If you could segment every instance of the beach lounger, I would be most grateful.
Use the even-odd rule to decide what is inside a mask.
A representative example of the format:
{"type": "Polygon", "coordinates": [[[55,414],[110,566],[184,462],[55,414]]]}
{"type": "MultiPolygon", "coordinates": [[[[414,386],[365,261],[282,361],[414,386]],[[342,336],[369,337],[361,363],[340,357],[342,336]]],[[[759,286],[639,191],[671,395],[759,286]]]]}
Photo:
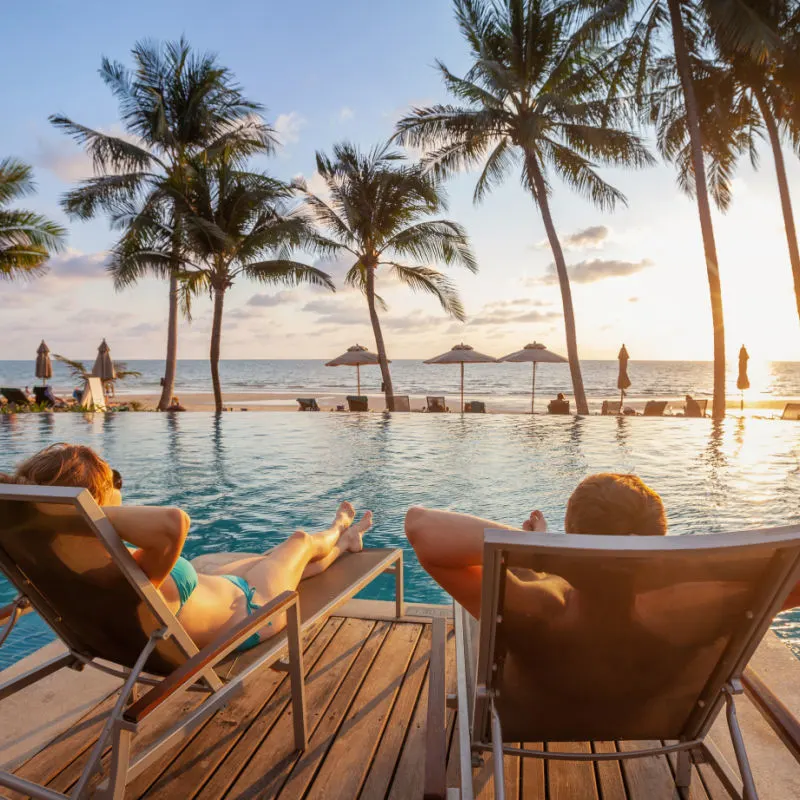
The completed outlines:
{"type": "Polygon", "coordinates": [[[320,409],[315,398],[296,398],[299,405],[299,411],[314,411],[318,412],[320,409]]]}
{"type": "Polygon", "coordinates": [[[486,413],[486,407],[484,402],[480,401],[472,401],[465,404],[465,409],[464,409],[466,413],[486,413]]]}
{"type": "Polygon", "coordinates": [[[604,400],[602,404],[601,411],[601,415],[619,415],[621,412],[621,408],[622,404],[618,401],[610,401],[604,400]]]}
{"type": "Polygon", "coordinates": [[[781,418],[783,420],[800,420],[800,403],[787,403],[784,408],[781,418]]]}
{"type": "MultiPolygon", "coordinates": [[[[800,526],[737,533],[658,537],[535,534],[488,530],[485,534],[480,624],[454,601],[458,716],[454,743],[458,741],[461,787],[452,796],[472,800],[472,758],[492,753],[495,799],[504,797],[504,756],[592,761],[617,760],[669,753],[676,756],[675,781],[682,797],[688,797],[693,760],[708,762],[732,797],[755,800],[757,796],[736,714],[735,695],[754,692],[754,672],[744,670],[781,605],[800,577],[800,526]],[[558,615],[532,613],[522,582],[528,570],[561,577],[578,593],[582,618],[570,628],[558,615]],[[740,778],[724,760],[706,734],[724,706],[740,778]],[[567,755],[568,746],[547,747],[548,742],[582,742],[567,755]],[[591,742],[618,742],[611,750],[585,744],[591,742]]],[[[448,798],[445,773],[446,732],[443,683],[445,628],[443,619],[434,622],[429,687],[425,798],[448,798]]]]}
{"type": "Polygon", "coordinates": [[[33,390],[35,398],[35,403],[50,408],[57,406],[66,406],[65,402],[56,397],[51,386],[34,386],[33,390]]]}
{"type": "Polygon", "coordinates": [[[411,412],[410,403],[410,397],[406,396],[394,395],[394,412],[411,412]]]}
{"type": "Polygon", "coordinates": [[[102,381],[97,377],[88,375],[85,379],[85,385],[79,404],[82,407],[94,411],[106,411],[105,395],[103,391],[102,381]]]}
{"type": "MultiPolygon", "coordinates": [[[[66,646],[68,652],[0,686],[0,701],[60,669],[92,667],[124,678],[119,696],[70,797],[82,799],[107,747],[112,748],[104,799],[122,800],[126,785],[150,767],[243,689],[255,671],[270,667],[290,674],[295,746],[302,751],[306,745],[302,652],[299,635],[305,628],[336,609],[382,573],[391,572],[395,577],[397,616],[403,616],[401,549],[369,549],[343,555],[323,573],[302,582],[297,592],[284,592],[200,651],[133,558],[87,490],[76,488],[0,485],[0,570],[19,591],[18,607],[30,603],[66,646]],[[186,690],[203,691],[207,699],[183,715],[161,714],[164,730],[150,728],[151,718],[172,697],[186,690]],[[287,629],[243,654],[234,653],[234,649],[280,614],[287,614],[287,629]],[[139,732],[147,731],[148,747],[131,752],[139,732]],[[137,682],[146,685],[138,700],[131,694],[137,682]],[[288,646],[288,662],[280,660],[288,646]]],[[[32,797],[53,800],[67,797],[0,769],[0,786],[32,797]]],[[[19,614],[11,611],[5,631],[0,630],[0,643],[19,614]]]]}
{"type": "Polygon", "coordinates": [[[369,411],[368,402],[368,398],[365,396],[347,396],[346,399],[348,406],[350,412],[354,412],[369,411]]]}
{"type": "Polygon", "coordinates": [[[8,388],[4,387],[0,389],[0,395],[4,396],[9,404],[15,407],[26,407],[30,405],[30,402],[26,395],[19,388],[8,388]]]}
{"type": "Polygon", "coordinates": [[[558,415],[570,415],[570,401],[566,400],[553,400],[548,403],[548,413],[558,415]]]}
{"type": "Polygon", "coordinates": [[[695,407],[687,403],[684,407],[684,415],[687,417],[697,418],[706,416],[708,403],[708,399],[698,400],[694,399],[695,407]]]}
{"type": "Polygon", "coordinates": [[[643,413],[643,416],[647,416],[656,417],[663,416],[666,409],[669,404],[667,401],[648,401],[645,406],[643,413]]]}
{"type": "Polygon", "coordinates": [[[426,397],[427,411],[430,413],[443,413],[449,410],[446,406],[445,397],[435,397],[430,396],[426,397]]]}

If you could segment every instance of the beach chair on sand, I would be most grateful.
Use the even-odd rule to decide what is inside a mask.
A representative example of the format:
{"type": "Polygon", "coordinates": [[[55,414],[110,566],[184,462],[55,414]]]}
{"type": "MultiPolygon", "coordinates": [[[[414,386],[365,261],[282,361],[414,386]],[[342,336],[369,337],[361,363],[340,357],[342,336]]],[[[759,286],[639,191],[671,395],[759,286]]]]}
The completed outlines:
{"type": "Polygon", "coordinates": [[[665,410],[669,404],[667,401],[648,401],[645,406],[643,413],[643,416],[659,417],[664,415],[665,410]]]}
{"type": "Polygon", "coordinates": [[[4,396],[9,404],[15,407],[26,407],[30,405],[30,401],[20,389],[16,388],[0,388],[0,395],[4,396]]]}
{"type": "Polygon", "coordinates": [[[82,408],[86,408],[95,411],[106,411],[106,407],[105,396],[100,378],[93,376],[87,376],[85,379],[85,386],[79,404],[82,408]]]}
{"type": "MultiPolygon", "coordinates": [[[[396,613],[403,614],[401,549],[369,549],[341,556],[328,570],[303,582],[297,592],[285,592],[200,651],[139,567],[87,490],[72,488],[0,485],[0,570],[19,591],[15,609],[7,614],[6,631],[0,631],[1,643],[23,605],[32,605],[67,647],[66,653],[0,686],[0,701],[62,668],[82,669],[87,665],[124,678],[118,698],[70,798],[89,797],[90,783],[107,748],[111,746],[110,767],[102,797],[123,799],[126,784],[135,779],[247,686],[255,671],[269,667],[290,673],[295,746],[302,751],[306,742],[301,631],[348,600],[380,574],[393,571],[396,581],[396,613]],[[238,646],[281,614],[287,614],[287,629],[244,654],[233,653],[238,646]],[[167,701],[187,689],[206,693],[206,700],[181,716],[167,701]],[[141,731],[149,745],[136,751],[137,736],[141,731]],[[132,695],[136,682],[146,685],[138,700],[132,695]],[[151,727],[159,713],[165,730],[151,727]],[[279,661],[288,646],[288,661],[279,661]]],[[[0,769],[0,786],[31,797],[52,800],[66,796],[0,769]]]]}
{"type": "Polygon", "coordinates": [[[410,397],[406,396],[394,395],[394,412],[411,412],[410,403],[410,397]]]}
{"type": "Polygon", "coordinates": [[[430,396],[426,397],[427,411],[430,413],[443,413],[449,410],[446,406],[445,397],[437,397],[430,396]]]}
{"type": "Polygon", "coordinates": [[[708,399],[698,400],[694,398],[692,403],[686,403],[684,407],[684,415],[687,417],[692,417],[697,418],[706,416],[708,403],[708,399]]]}
{"type": "Polygon", "coordinates": [[[299,405],[299,411],[314,411],[318,412],[320,409],[315,398],[296,398],[299,405]]]}
{"type": "Polygon", "coordinates": [[[800,420],[800,403],[787,403],[784,408],[781,418],[783,420],[800,420]]]}
{"type": "Polygon", "coordinates": [[[570,401],[554,399],[549,402],[547,407],[549,414],[560,415],[570,415],[570,401]]]}
{"type": "Polygon", "coordinates": [[[472,401],[465,404],[465,409],[464,409],[466,413],[486,413],[486,407],[484,402],[480,401],[472,401]]]}
{"type": "Polygon", "coordinates": [[[369,411],[368,402],[368,398],[365,396],[347,396],[346,399],[350,412],[369,411]]]}
{"type": "Polygon", "coordinates": [[[618,401],[610,401],[604,400],[602,404],[601,411],[601,415],[619,415],[621,412],[621,408],[622,404],[618,401]]]}
{"type": "Polygon", "coordinates": [[[694,762],[708,762],[733,798],[757,799],[733,699],[744,690],[752,692],[754,673],[744,670],[775,615],[800,576],[800,526],[737,533],[658,537],[563,535],[487,531],[485,537],[480,624],[454,602],[457,681],[457,732],[453,742],[459,742],[460,790],[447,793],[444,758],[446,743],[443,672],[445,632],[444,619],[434,623],[429,686],[425,797],[473,799],[472,763],[491,752],[495,798],[504,798],[503,755],[574,761],[618,760],[664,754],[675,754],[675,784],[682,797],[688,797],[694,762]],[[580,611],[568,622],[559,614],[536,612],[524,588],[527,570],[560,577],[577,592],[580,611]],[[707,733],[724,706],[741,780],[722,757],[707,733]]]}

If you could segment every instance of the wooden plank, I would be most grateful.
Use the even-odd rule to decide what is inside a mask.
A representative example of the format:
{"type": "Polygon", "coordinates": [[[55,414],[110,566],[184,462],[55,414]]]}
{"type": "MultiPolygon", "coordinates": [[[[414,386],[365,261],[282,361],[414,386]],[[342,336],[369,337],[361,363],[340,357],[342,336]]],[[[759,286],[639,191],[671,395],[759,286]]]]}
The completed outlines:
{"type": "MultiPolygon", "coordinates": [[[[681,800],[674,782],[674,778],[667,759],[664,755],[649,757],[625,760],[621,762],[628,789],[630,800],[681,800]]],[[[620,751],[628,751],[661,746],[659,741],[623,741],[619,743],[620,751]]]]}
{"type": "Polygon", "coordinates": [[[357,797],[383,733],[388,718],[400,688],[404,674],[422,632],[422,624],[395,623],[377,655],[339,729],[337,735],[306,796],[313,799],[323,797],[327,800],[350,800],[357,797]]]}
{"type": "MultiPolygon", "coordinates": [[[[521,779],[520,800],[546,800],[545,773],[546,769],[544,760],[537,758],[520,758],[521,779]]],[[[543,742],[525,742],[522,746],[527,749],[536,750],[543,750],[543,742]]]]}
{"type": "MultiPolygon", "coordinates": [[[[228,797],[274,797],[280,791],[299,755],[295,747],[291,706],[287,706],[279,719],[255,749],[249,747],[236,754],[236,764],[240,763],[243,756],[252,756],[243,771],[236,775],[228,797]]],[[[308,735],[312,735],[324,715],[325,709],[354,662],[375,626],[375,622],[364,620],[346,620],[310,671],[306,682],[308,735]]],[[[230,779],[222,780],[222,775],[215,775],[208,788],[213,790],[213,796],[218,796],[230,783],[230,779]]],[[[231,774],[227,763],[224,772],[231,774]]]]}
{"type": "Polygon", "coordinates": [[[433,619],[432,628],[428,688],[426,728],[426,745],[425,768],[423,793],[424,797],[441,798],[445,796],[446,790],[447,744],[446,717],[446,627],[444,618],[433,619]]]}
{"type": "Polygon", "coordinates": [[[695,765],[696,771],[702,781],[707,794],[710,800],[730,800],[731,796],[722,783],[711,765],[707,763],[695,765]]]}
{"type": "MultiPolygon", "coordinates": [[[[432,657],[432,625],[425,625],[410,664],[407,669],[401,687],[361,792],[363,798],[386,797],[407,736],[416,732],[425,735],[425,723],[414,713],[419,705],[425,710],[430,701],[424,702],[420,692],[423,681],[428,673],[428,699],[430,695],[430,676],[428,666],[432,657]]],[[[446,716],[442,712],[442,753],[431,756],[441,761],[441,789],[446,789],[444,784],[446,763],[446,716]]],[[[445,667],[444,637],[442,641],[441,664],[442,673],[445,667]]],[[[441,687],[441,702],[443,708],[445,700],[445,683],[443,679],[441,687]]],[[[431,753],[426,752],[424,762],[426,774],[431,753]]],[[[422,788],[422,784],[416,784],[417,798],[422,788]]]]}
{"type": "Polygon", "coordinates": [[[367,671],[372,663],[391,629],[391,623],[386,621],[377,621],[363,644],[358,654],[336,692],[332,694],[327,705],[322,704],[317,708],[310,708],[311,716],[309,722],[313,732],[309,740],[309,747],[296,760],[287,781],[278,791],[279,796],[285,800],[294,800],[303,796],[311,783],[318,768],[332,744],[342,720],[359,688],[363,682],[367,671]]]}
{"type": "MultiPolygon", "coordinates": [[[[148,798],[177,798],[187,800],[198,793],[212,774],[245,737],[255,737],[251,730],[254,721],[271,713],[281,713],[289,693],[287,673],[265,668],[254,673],[242,693],[232,698],[226,707],[214,714],[202,729],[178,753],[170,752],[128,787],[128,797],[138,797],[147,792],[148,798]]],[[[301,639],[304,649],[304,662],[307,671],[314,665],[342,624],[342,619],[330,619],[311,626],[303,633],[301,639]]]]}
{"type": "Polygon", "coordinates": [[[742,677],[742,683],[746,694],[795,759],[800,763],[800,722],[789,709],[772,691],[753,668],[747,668],[742,677]]]}
{"type": "MultiPolygon", "coordinates": [[[[549,761],[547,766],[549,795],[550,800],[574,800],[579,797],[583,800],[597,800],[598,793],[593,764],[587,762],[569,761],[549,761]]],[[[546,744],[549,752],[578,752],[587,753],[591,752],[591,746],[589,742],[571,742],[567,743],[551,742],[546,744]]]]}
{"type": "MultiPolygon", "coordinates": [[[[596,775],[600,790],[600,794],[603,800],[627,800],[627,793],[625,789],[621,768],[619,761],[597,761],[595,765],[596,775]]],[[[595,753],[613,753],[619,751],[614,741],[596,741],[591,743],[595,753]]]]}
{"type": "MultiPolygon", "coordinates": [[[[688,800],[708,800],[708,795],[705,789],[704,785],[694,764],[692,766],[692,776],[688,796],[688,800]]],[[[677,754],[671,753],[666,756],[674,780],[677,768],[677,754]]],[[[663,744],[671,744],[673,743],[664,741],[663,744]]]]}
{"type": "MultiPolygon", "coordinates": [[[[481,766],[473,771],[473,777],[474,795],[477,800],[495,800],[496,795],[495,788],[493,761],[491,755],[487,753],[483,757],[481,766]]],[[[505,754],[503,759],[505,795],[508,800],[518,800],[520,783],[520,757],[505,754]]],[[[512,746],[519,744],[511,742],[512,746]]]]}

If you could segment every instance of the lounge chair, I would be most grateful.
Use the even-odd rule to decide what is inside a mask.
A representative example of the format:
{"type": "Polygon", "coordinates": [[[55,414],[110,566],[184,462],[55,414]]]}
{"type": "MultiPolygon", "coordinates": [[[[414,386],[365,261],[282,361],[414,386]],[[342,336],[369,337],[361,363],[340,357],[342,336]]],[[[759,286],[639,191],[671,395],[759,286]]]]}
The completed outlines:
{"type": "Polygon", "coordinates": [[[707,412],[708,400],[706,399],[701,400],[693,399],[693,402],[697,407],[687,403],[684,407],[684,416],[695,418],[705,417],[707,412]]]}
{"type": "Polygon", "coordinates": [[[97,377],[88,375],[85,379],[85,385],[79,403],[80,407],[95,411],[106,411],[106,404],[102,381],[97,377]]]}
{"type": "Polygon", "coordinates": [[[296,398],[299,405],[299,411],[314,411],[318,412],[320,409],[315,398],[296,398]]]}
{"type": "Polygon", "coordinates": [[[602,404],[601,411],[601,415],[619,415],[621,412],[622,403],[619,401],[610,401],[604,400],[602,404]]]}
{"type": "Polygon", "coordinates": [[[365,396],[347,396],[346,398],[350,413],[351,412],[369,411],[368,402],[368,398],[365,396]]]}
{"type": "Polygon", "coordinates": [[[548,403],[548,413],[558,415],[570,415],[570,401],[554,399],[548,403]]]}
{"type": "Polygon", "coordinates": [[[645,406],[643,413],[643,416],[658,417],[663,416],[666,409],[669,404],[667,401],[648,401],[645,406]]]}
{"type": "Polygon", "coordinates": [[[784,408],[781,418],[783,420],[800,420],[800,403],[787,403],[784,408]]]}
{"type": "Polygon", "coordinates": [[[472,401],[465,404],[465,409],[464,409],[466,413],[486,413],[486,407],[484,402],[480,401],[472,401]]]}
{"type": "Polygon", "coordinates": [[[34,386],[33,390],[35,398],[35,403],[38,405],[42,405],[48,408],[57,407],[62,407],[66,405],[66,403],[55,395],[51,386],[34,386]]]}
{"type": "Polygon", "coordinates": [[[437,397],[430,396],[426,397],[427,411],[430,413],[443,413],[449,410],[446,405],[445,397],[437,397]]]}
{"type": "Polygon", "coordinates": [[[411,412],[410,403],[410,397],[406,396],[394,395],[394,412],[411,412]]]}
{"type": "Polygon", "coordinates": [[[30,402],[24,392],[17,388],[0,388],[0,395],[4,396],[9,404],[14,407],[26,407],[30,405],[30,402]]]}
{"type": "MultiPolygon", "coordinates": [[[[660,537],[523,534],[488,530],[485,535],[480,624],[454,601],[457,690],[459,760],[461,800],[473,800],[472,758],[492,752],[495,798],[504,797],[503,755],[581,761],[616,760],[671,753],[676,755],[675,782],[683,798],[689,795],[693,758],[708,762],[732,797],[757,798],[733,698],[742,692],[744,670],[776,613],[800,576],[800,526],[737,533],[660,537]],[[561,577],[578,592],[584,620],[570,631],[559,617],[533,614],[520,579],[528,569],[561,577]],[[706,735],[724,705],[741,781],[706,735]],[[590,741],[622,743],[615,753],[586,745],[590,741]],[[566,756],[563,747],[547,747],[548,742],[582,742],[566,756]]],[[[445,620],[434,621],[430,676],[425,798],[448,798],[442,755],[446,748],[443,678],[445,620]]],[[[752,673],[748,672],[743,682],[752,692],[752,673]]]]}
{"type": "MultiPolygon", "coordinates": [[[[70,798],[82,798],[106,748],[111,745],[111,766],[103,797],[121,800],[127,785],[245,687],[253,671],[269,667],[290,673],[295,746],[302,751],[306,745],[302,652],[299,636],[304,628],[330,613],[385,571],[396,575],[396,614],[403,615],[401,549],[369,549],[341,556],[328,570],[303,582],[296,592],[284,592],[200,651],[139,567],[87,490],[76,488],[0,485],[0,570],[19,591],[17,607],[30,603],[67,647],[68,652],[0,686],[0,701],[60,669],[90,666],[124,678],[119,696],[70,798]],[[132,758],[131,745],[142,724],[170,698],[187,689],[207,692],[207,699],[181,717],[164,719],[167,729],[154,741],[152,727],[146,736],[152,743],[132,758]],[[287,629],[244,654],[233,654],[236,647],[280,614],[287,614],[287,629]],[[129,705],[136,682],[152,687],[129,705]],[[289,662],[279,662],[288,644],[289,662]]],[[[0,769],[0,786],[37,798],[67,797],[0,769]]],[[[8,624],[12,626],[19,614],[12,611],[8,624]]]]}

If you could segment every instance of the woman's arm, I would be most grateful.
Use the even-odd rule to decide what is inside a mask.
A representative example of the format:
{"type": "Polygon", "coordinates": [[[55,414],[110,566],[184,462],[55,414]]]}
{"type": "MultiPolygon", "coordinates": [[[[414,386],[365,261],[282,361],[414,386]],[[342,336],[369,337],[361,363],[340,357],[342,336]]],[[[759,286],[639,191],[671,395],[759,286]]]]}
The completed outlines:
{"type": "Polygon", "coordinates": [[[133,555],[139,565],[156,588],[160,587],[174,566],[181,553],[190,525],[190,520],[187,514],[180,509],[171,507],[121,506],[103,508],[106,515],[121,539],[139,548],[133,555]]]}

